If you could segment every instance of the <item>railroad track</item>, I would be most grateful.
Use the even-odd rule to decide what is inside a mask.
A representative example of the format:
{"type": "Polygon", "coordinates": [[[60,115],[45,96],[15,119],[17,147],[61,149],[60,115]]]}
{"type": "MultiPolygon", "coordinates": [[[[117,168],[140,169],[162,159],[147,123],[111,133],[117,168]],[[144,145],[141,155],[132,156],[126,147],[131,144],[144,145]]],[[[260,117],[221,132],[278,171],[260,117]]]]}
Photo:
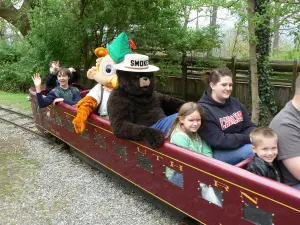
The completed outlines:
{"type": "Polygon", "coordinates": [[[15,111],[10,109],[4,108],[0,106],[0,120],[13,125],[33,134],[41,137],[45,139],[47,139],[47,137],[42,134],[42,133],[38,131],[34,122],[34,118],[32,116],[15,111]]]}

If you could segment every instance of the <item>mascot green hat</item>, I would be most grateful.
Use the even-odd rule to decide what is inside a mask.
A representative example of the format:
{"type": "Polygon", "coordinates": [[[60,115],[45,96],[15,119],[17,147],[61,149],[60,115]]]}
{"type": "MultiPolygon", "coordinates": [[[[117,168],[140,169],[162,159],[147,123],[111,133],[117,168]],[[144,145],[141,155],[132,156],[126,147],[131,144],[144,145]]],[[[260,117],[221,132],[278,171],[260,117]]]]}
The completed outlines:
{"type": "Polygon", "coordinates": [[[108,52],[110,56],[114,61],[115,63],[119,63],[123,61],[126,54],[128,54],[132,53],[129,42],[128,38],[125,32],[122,32],[108,47],[108,52]]]}

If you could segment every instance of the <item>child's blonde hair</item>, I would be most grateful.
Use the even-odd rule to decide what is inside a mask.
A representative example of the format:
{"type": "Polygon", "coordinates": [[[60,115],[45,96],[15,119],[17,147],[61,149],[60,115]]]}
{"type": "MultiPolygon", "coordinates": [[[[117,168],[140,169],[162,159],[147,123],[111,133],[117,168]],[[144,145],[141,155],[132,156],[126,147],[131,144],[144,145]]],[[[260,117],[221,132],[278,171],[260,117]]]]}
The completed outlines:
{"type": "MultiPolygon", "coordinates": [[[[184,103],[180,108],[177,116],[175,120],[174,120],[170,129],[167,135],[169,140],[172,133],[180,123],[179,117],[185,117],[191,114],[196,111],[200,114],[201,120],[201,124],[200,128],[202,126],[204,117],[204,111],[198,103],[192,102],[186,102],[188,103],[184,103]]],[[[189,135],[191,134],[186,134],[192,139],[194,139],[195,138],[189,135]]]]}
{"type": "Polygon", "coordinates": [[[262,127],[261,128],[257,128],[250,133],[250,138],[252,145],[256,146],[259,142],[266,138],[276,138],[278,141],[278,136],[275,132],[275,131],[270,128],[266,128],[262,127]]]}

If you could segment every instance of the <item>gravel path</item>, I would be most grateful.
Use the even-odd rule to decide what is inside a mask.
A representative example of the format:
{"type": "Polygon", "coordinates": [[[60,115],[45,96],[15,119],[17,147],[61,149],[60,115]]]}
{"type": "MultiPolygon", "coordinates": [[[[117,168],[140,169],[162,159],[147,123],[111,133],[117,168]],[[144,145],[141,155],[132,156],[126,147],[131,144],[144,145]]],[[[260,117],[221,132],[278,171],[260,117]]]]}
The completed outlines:
{"type": "Polygon", "coordinates": [[[81,225],[91,224],[108,225],[172,225],[181,224],[178,220],[132,191],[127,187],[120,184],[113,179],[87,165],[68,153],[62,146],[27,133],[11,125],[0,122],[0,128],[1,132],[0,139],[0,224],[29,225],[49,224],[70,225],[76,224],[81,225]]]}

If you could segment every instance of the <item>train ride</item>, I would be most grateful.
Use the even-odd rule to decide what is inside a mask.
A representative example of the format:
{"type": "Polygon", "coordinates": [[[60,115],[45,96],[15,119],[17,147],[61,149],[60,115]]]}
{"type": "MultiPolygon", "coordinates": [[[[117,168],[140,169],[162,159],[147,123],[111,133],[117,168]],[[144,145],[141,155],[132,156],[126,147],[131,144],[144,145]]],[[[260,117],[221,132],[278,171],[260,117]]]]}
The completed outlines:
{"type": "MultiPolygon", "coordinates": [[[[40,109],[37,103],[35,89],[29,89],[35,124],[41,131],[49,133],[66,143],[82,158],[94,166],[96,165],[127,181],[163,204],[175,209],[179,213],[201,224],[226,225],[249,225],[253,224],[270,225],[296,225],[300,223],[300,192],[296,189],[261,176],[249,172],[244,169],[251,159],[247,159],[234,166],[174,145],[166,141],[160,149],[153,149],[145,142],[122,140],[115,137],[111,129],[109,120],[105,119],[93,114],[88,118],[85,130],[81,135],[75,133],[72,121],[76,114],[76,109],[72,106],[62,103],[55,106],[50,106],[40,109]],[[166,168],[182,173],[183,181],[183,186],[178,186],[166,178],[166,168]],[[202,184],[212,188],[218,194],[220,202],[218,204],[207,199],[202,184]]],[[[81,97],[85,96],[89,90],[81,90],[81,97]]]]}

